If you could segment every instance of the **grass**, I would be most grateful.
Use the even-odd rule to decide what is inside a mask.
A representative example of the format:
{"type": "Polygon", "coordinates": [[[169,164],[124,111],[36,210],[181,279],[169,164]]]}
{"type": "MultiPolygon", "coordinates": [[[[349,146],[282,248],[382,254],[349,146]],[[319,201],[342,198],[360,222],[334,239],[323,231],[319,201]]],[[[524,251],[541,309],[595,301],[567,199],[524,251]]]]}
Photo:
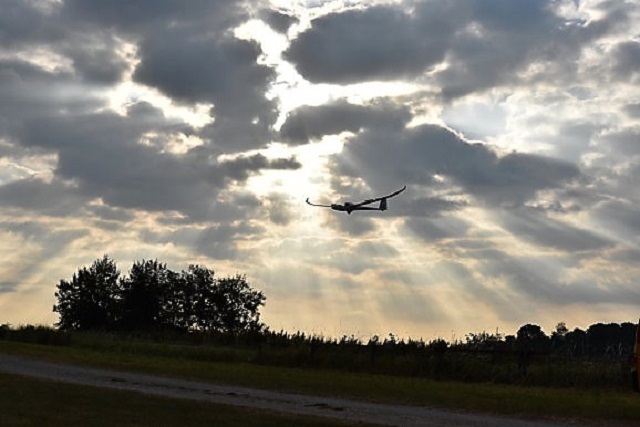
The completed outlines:
{"type": "Polygon", "coordinates": [[[18,426],[81,427],[91,426],[100,427],[122,426],[127,427],[161,426],[170,427],[198,426],[209,425],[235,427],[283,427],[292,425],[305,427],[338,426],[354,425],[328,419],[283,415],[262,411],[208,403],[148,396],[132,392],[100,389],[94,387],[65,384],[11,375],[0,374],[0,427],[18,426]]]}
{"type": "Polygon", "coordinates": [[[540,414],[555,418],[632,421],[640,420],[640,397],[636,393],[603,389],[587,389],[532,387],[486,383],[475,384],[429,380],[425,379],[325,370],[264,366],[248,363],[199,360],[179,356],[176,348],[164,349],[161,356],[154,356],[150,349],[129,351],[124,347],[105,349],[39,345],[5,341],[0,341],[0,351],[20,354],[66,362],[132,371],[150,373],[262,388],[322,395],[341,396],[381,402],[419,405],[534,418],[540,414]]]}

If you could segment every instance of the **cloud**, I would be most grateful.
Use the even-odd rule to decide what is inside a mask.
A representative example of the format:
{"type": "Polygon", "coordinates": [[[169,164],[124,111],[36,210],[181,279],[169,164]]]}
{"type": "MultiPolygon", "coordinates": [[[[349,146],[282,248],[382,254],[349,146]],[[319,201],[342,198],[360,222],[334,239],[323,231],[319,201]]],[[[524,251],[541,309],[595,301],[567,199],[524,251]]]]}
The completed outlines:
{"type": "Polygon", "coordinates": [[[137,82],[156,88],[177,101],[185,103],[213,103],[214,123],[209,125],[201,134],[226,151],[241,151],[265,146],[270,140],[273,125],[277,117],[275,103],[267,99],[265,94],[275,79],[274,69],[256,62],[261,52],[257,43],[238,39],[215,33],[201,33],[198,28],[183,27],[175,29],[168,29],[141,42],[138,49],[140,60],[133,74],[133,79],[137,82]],[[186,69],[189,76],[185,78],[186,69]]]}
{"type": "MultiPolygon", "coordinates": [[[[438,187],[436,175],[450,179],[453,185],[461,186],[467,194],[484,203],[508,206],[518,206],[535,197],[538,190],[561,187],[566,183],[580,177],[580,171],[575,165],[547,157],[523,153],[512,153],[500,156],[488,145],[468,142],[448,129],[435,125],[423,125],[400,130],[366,131],[354,137],[341,154],[334,156],[336,173],[362,178],[371,188],[378,189],[393,182],[411,184],[434,189],[438,187]]],[[[441,201],[439,206],[446,211],[456,207],[456,203],[441,201]]]]}
{"type": "Polygon", "coordinates": [[[343,84],[379,80],[393,80],[408,76],[421,74],[424,70],[441,62],[444,58],[450,37],[455,29],[454,18],[457,14],[442,3],[430,2],[433,14],[431,20],[426,13],[414,18],[399,7],[389,6],[376,6],[333,13],[322,16],[313,21],[311,28],[299,35],[284,54],[285,58],[295,64],[297,69],[304,77],[312,82],[326,82],[343,84]]]}
{"type": "Polygon", "coordinates": [[[411,116],[408,110],[390,103],[380,102],[369,105],[358,105],[349,103],[343,100],[339,100],[331,103],[318,106],[303,106],[293,111],[287,118],[280,130],[280,136],[284,142],[295,145],[308,143],[312,140],[321,138],[326,135],[339,134],[345,131],[356,133],[362,129],[379,126],[390,127],[402,127],[410,120],[411,116]]]}
{"type": "Polygon", "coordinates": [[[233,224],[220,223],[202,227],[184,226],[176,230],[144,230],[140,236],[145,242],[153,244],[170,244],[190,250],[194,253],[204,255],[211,259],[218,260],[227,260],[236,258],[240,254],[238,244],[244,240],[249,240],[265,231],[261,227],[252,225],[245,221],[241,221],[233,224]]]}
{"type": "Polygon", "coordinates": [[[637,76],[640,65],[640,42],[632,41],[626,41],[618,44],[613,50],[613,56],[614,60],[613,71],[614,75],[620,80],[632,82],[637,81],[637,76]]]}
{"type": "Polygon", "coordinates": [[[300,22],[297,18],[288,14],[277,11],[267,10],[262,11],[262,16],[265,22],[275,31],[281,33],[286,33],[289,28],[295,23],[300,22]]]}
{"type": "Polygon", "coordinates": [[[488,278],[502,278],[508,284],[510,291],[516,292],[520,295],[545,304],[564,306],[578,304],[636,304],[640,299],[640,292],[632,288],[626,279],[607,281],[596,276],[571,279],[562,278],[564,269],[544,258],[533,259],[509,255],[501,251],[495,251],[493,256],[476,265],[477,270],[488,278]]]}
{"type": "Polygon", "coordinates": [[[345,232],[352,236],[364,236],[370,232],[374,231],[377,228],[375,224],[367,213],[368,212],[356,212],[349,216],[342,214],[338,216],[332,212],[332,216],[326,225],[335,228],[341,232],[345,232]]]}
{"type": "Polygon", "coordinates": [[[87,200],[77,193],[77,189],[72,185],[63,182],[59,180],[54,180],[49,183],[37,178],[25,178],[0,186],[0,201],[5,208],[8,207],[18,208],[22,210],[36,212],[44,215],[57,216],[77,216],[81,213],[80,209],[87,200]]]}
{"type": "MultiPolygon", "coordinates": [[[[257,63],[262,52],[256,42],[233,38],[231,31],[251,15],[242,1],[194,1],[187,7],[175,0],[162,0],[149,7],[145,0],[137,0],[126,3],[93,4],[72,0],[44,7],[44,2],[16,2],[12,0],[6,5],[9,12],[2,15],[0,36],[12,55],[24,58],[29,51],[41,56],[39,64],[56,70],[49,76],[56,86],[68,93],[70,83],[86,93],[88,88],[104,87],[124,81],[132,70],[134,81],[156,88],[178,102],[187,104],[200,103],[214,105],[215,122],[201,134],[226,151],[241,151],[265,146],[269,141],[277,115],[276,104],[264,96],[275,78],[273,68],[257,63]],[[65,81],[61,80],[63,69],[65,81]]],[[[40,89],[51,92],[48,88],[31,86],[28,94],[40,89]]],[[[24,70],[16,70],[20,80],[26,76],[24,70]]],[[[19,96],[26,98],[26,93],[19,89],[19,96]]],[[[258,2],[252,7],[260,9],[262,3],[258,2]]]]}
{"type": "Polygon", "coordinates": [[[3,2],[3,12],[0,18],[0,41],[3,47],[8,48],[16,48],[23,47],[30,44],[44,41],[49,42],[54,42],[63,38],[66,32],[63,27],[51,23],[56,21],[51,17],[56,15],[56,11],[50,8],[44,7],[43,2],[27,2],[19,0],[7,0],[3,2]]]}
{"type": "Polygon", "coordinates": [[[640,103],[631,103],[624,106],[623,109],[626,114],[633,118],[640,118],[640,103]]]}
{"type": "Polygon", "coordinates": [[[104,35],[86,35],[76,36],[77,40],[73,39],[68,42],[61,48],[61,52],[71,60],[74,71],[85,80],[90,83],[101,85],[107,85],[120,82],[124,79],[124,75],[130,66],[129,58],[120,52],[122,44],[113,34],[106,34],[104,35]]]}
{"type": "Polygon", "coordinates": [[[71,21],[85,22],[109,29],[113,29],[138,35],[152,36],[154,32],[173,26],[191,25],[196,26],[202,31],[208,23],[209,31],[223,31],[234,26],[246,16],[246,11],[241,8],[242,2],[233,0],[193,0],[187,8],[182,2],[174,0],[155,0],[151,6],[147,0],[133,0],[126,3],[111,2],[92,4],[79,0],[65,0],[61,9],[61,14],[71,21]]]}
{"type": "Polygon", "coordinates": [[[238,157],[232,160],[220,161],[199,147],[183,155],[170,153],[163,150],[163,139],[159,140],[160,147],[143,143],[149,133],[169,136],[175,132],[188,132],[190,128],[179,122],[166,119],[157,110],[146,105],[131,107],[129,116],[122,116],[112,113],[100,113],[68,117],[31,119],[18,139],[27,146],[43,148],[57,153],[58,162],[54,172],[58,178],[76,183],[77,193],[88,200],[99,199],[110,206],[155,211],[178,211],[194,218],[201,218],[207,215],[217,192],[224,188],[231,180],[244,181],[252,174],[264,169],[296,169],[301,165],[294,159],[268,159],[260,154],[238,157]]]}
{"type": "Polygon", "coordinates": [[[34,64],[17,59],[0,59],[0,135],[7,137],[15,137],[21,127],[25,127],[28,120],[38,117],[45,117],[81,114],[104,106],[104,100],[99,99],[97,95],[90,91],[84,90],[72,73],[62,70],[56,70],[48,71],[34,64]]]}
{"type": "Polygon", "coordinates": [[[261,154],[246,156],[240,156],[231,160],[220,162],[222,176],[241,181],[246,180],[251,173],[266,169],[293,170],[298,169],[302,166],[294,157],[274,159],[269,159],[261,154]]]}
{"type": "Polygon", "coordinates": [[[454,239],[464,238],[467,234],[471,226],[466,220],[453,217],[445,217],[443,218],[409,218],[405,223],[405,227],[414,235],[426,242],[432,243],[439,240],[455,238],[454,239]]]}
{"type": "Polygon", "coordinates": [[[105,221],[112,222],[116,222],[125,223],[130,221],[134,219],[134,214],[129,210],[114,208],[109,206],[103,205],[96,205],[86,207],[87,211],[105,221]]]}
{"type": "Polygon", "coordinates": [[[640,137],[640,128],[624,128],[602,135],[601,142],[609,148],[613,150],[628,160],[630,156],[635,156],[640,155],[640,144],[638,144],[638,140],[640,137]]]}
{"type": "MultiPolygon", "coordinates": [[[[638,204],[630,201],[612,200],[607,200],[594,208],[591,212],[592,217],[610,233],[619,240],[626,241],[631,245],[636,244],[638,235],[640,235],[640,208],[638,208],[638,204]]],[[[629,185],[637,185],[637,177],[640,176],[637,172],[632,179],[634,183],[629,185]]],[[[631,191],[625,188],[624,191],[631,191]]]]}
{"type": "Polygon", "coordinates": [[[499,220],[500,225],[504,227],[515,236],[531,243],[559,250],[568,253],[574,253],[584,251],[601,251],[613,245],[612,241],[591,231],[579,228],[558,220],[552,219],[543,213],[524,208],[514,211],[506,212],[499,220]]]}
{"type": "Polygon", "coordinates": [[[274,224],[285,226],[294,220],[294,218],[289,201],[289,197],[285,195],[273,193],[268,196],[266,202],[266,206],[268,213],[269,220],[274,224]]]}
{"type": "Polygon", "coordinates": [[[384,242],[370,241],[364,241],[359,243],[355,249],[359,255],[374,258],[393,258],[401,253],[393,246],[389,244],[384,242]]]}
{"type": "Polygon", "coordinates": [[[324,15],[312,21],[311,27],[293,40],[285,55],[305,78],[314,83],[322,82],[344,84],[366,81],[385,81],[415,78],[430,82],[440,88],[445,98],[450,99],[493,87],[513,84],[533,78],[526,71],[534,64],[544,64],[541,73],[558,77],[574,67],[583,47],[591,40],[611,31],[615,21],[604,21],[610,16],[605,14],[601,21],[586,22],[578,18],[561,16],[550,1],[540,0],[517,4],[502,0],[482,1],[415,2],[409,10],[405,5],[382,5],[340,11],[324,15]]]}

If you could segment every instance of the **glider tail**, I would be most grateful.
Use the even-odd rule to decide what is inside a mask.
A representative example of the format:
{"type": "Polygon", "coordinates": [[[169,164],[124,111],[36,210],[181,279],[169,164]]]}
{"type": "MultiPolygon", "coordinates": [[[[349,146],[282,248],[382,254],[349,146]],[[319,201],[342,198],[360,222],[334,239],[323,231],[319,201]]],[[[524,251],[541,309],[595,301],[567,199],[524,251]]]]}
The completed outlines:
{"type": "Polygon", "coordinates": [[[379,209],[382,211],[386,211],[387,209],[387,200],[388,199],[385,198],[381,199],[379,209]]]}

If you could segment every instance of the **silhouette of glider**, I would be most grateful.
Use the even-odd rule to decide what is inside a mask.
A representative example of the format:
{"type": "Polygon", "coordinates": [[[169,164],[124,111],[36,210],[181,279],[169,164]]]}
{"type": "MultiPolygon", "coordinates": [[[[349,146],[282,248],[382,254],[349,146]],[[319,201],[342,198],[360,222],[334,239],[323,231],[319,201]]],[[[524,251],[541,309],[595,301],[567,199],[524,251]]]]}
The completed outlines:
{"type": "Polygon", "coordinates": [[[343,204],[333,204],[329,205],[315,204],[309,201],[309,198],[306,199],[306,203],[312,206],[319,207],[327,207],[337,211],[346,212],[350,215],[353,211],[360,210],[376,210],[383,211],[387,210],[387,199],[391,198],[401,193],[406,189],[406,185],[400,189],[386,196],[376,198],[368,199],[358,203],[346,202],[343,204]],[[380,202],[378,207],[366,206],[376,202],[380,202]]]}

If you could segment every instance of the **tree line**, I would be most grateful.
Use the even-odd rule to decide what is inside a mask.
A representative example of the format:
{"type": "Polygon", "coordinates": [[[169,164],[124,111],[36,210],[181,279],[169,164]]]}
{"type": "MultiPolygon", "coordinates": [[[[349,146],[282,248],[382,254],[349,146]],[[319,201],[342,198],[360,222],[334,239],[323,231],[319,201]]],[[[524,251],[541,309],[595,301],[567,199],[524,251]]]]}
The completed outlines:
{"type": "Polygon", "coordinates": [[[173,271],[157,260],[143,260],[134,262],[127,276],[122,276],[113,259],[106,255],[96,260],[90,266],[81,268],[68,280],[60,280],[56,287],[55,297],[57,301],[52,310],[61,316],[56,326],[62,330],[93,331],[158,331],[162,330],[219,332],[226,334],[235,334],[248,331],[259,331],[265,326],[260,321],[259,308],[265,304],[266,298],[262,292],[252,289],[243,274],[222,278],[216,278],[213,271],[203,266],[189,265],[187,269],[179,272],[173,271]]]}
{"type": "Polygon", "coordinates": [[[252,289],[243,275],[216,279],[213,271],[198,265],[192,265],[180,272],[173,271],[157,260],[134,261],[127,277],[121,275],[114,260],[105,255],[90,266],[79,269],[70,280],[60,280],[55,295],[57,302],[52,309],[61,316],[56,326],[61,330],[98,331],[146,331],[209,332],[238,335],[249,332],[251,343],[264,345],[287,346],[305,343],[313,348],[343,346],[397,348],[404,352],[413,350],[443,352],[457,351],[486,353],[523,352],[582,358],[623,357],[633,352],[636,324],[628,322],[590,325],[586,330],[576,328],[570,331],[564,322],[560,322],[549,336],[536,324],[525,324],[513,335],[493,334],[485,332],[467,334],[464,341],[450,342],[440,339],[426,343],[421,340],[402,340],[391,334],[385,338],[374,336],[364,342],[352,336],[335,340],[301,334],[275,333],[260,321],[260,307],[265,304],[266,298],[262,292],[252,289]]]}
{"type": "Polygon", "coordinates": [[[552,333],[547,335],[539,325],[531,324],[522,325],[515,335],[490,334],[485,332],[467,334],[465,343],[459,343],[456,347],[464,349],[483,351],[497,351],[514,350],[574,357],[609,357],[613,358],[632,354],[635,341],[636,324],[628,322],[619,323],[598,323],[590,325],[585,331],[577,327],[570,331],[564,322],[559,322],[552,333]]]}

